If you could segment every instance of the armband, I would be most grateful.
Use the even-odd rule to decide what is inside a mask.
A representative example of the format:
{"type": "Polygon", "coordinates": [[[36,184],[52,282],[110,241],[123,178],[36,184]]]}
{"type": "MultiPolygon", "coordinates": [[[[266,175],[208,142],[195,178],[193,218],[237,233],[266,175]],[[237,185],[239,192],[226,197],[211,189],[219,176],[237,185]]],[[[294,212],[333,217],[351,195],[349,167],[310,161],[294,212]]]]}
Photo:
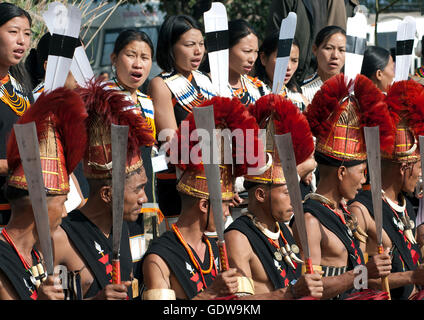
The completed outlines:
{"type": "Polygon", "coordinates": [[[254,283],[252,279],[247,277],[237,277],[238,284],[238,288],[236,294],[237,296],[252,295],[254,294],[254,283]]]}
{"type": "Polygon", "coordinates": [[[175,291],[170,289],[151,289],[143,292],[142,299],[145,300],[176,300],[176,298],[175,291]]]}

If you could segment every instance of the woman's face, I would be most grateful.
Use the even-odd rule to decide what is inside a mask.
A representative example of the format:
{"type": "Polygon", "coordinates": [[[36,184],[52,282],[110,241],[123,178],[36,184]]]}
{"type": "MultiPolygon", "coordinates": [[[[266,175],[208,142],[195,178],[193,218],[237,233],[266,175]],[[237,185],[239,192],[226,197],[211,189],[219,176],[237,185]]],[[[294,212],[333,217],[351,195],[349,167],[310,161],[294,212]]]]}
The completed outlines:
{"type": "Polygon", "coordinates": [[[313,48],[313,52],[317,59],[318,67],[318,72],[326,75],[333,76],[339,74],[345,62],[346,40],[346,36],[341,33],[337,33],[332,35],[317,48],[314,44],[313,48]]]}
{"type": "MultiPolygon", "coordinates": [[[[299,49],[297,45],[292,45],[291,47],[290,56],[285,77],[284,84],[288,83],[296,71],[298,67],[299,61],[299,49]]],[[[276,61],[277,55],[277,49],[268,56],[261,52],[260,56],[261,62],[265,69],[268,78],[273,82],[276,61]]]]}
{"type": "Polygon", "coordinates": [[[284,81],[284,84],[287,84],[290,80],[296,71],[298,67],[299,61],[299,47],[295,45],[292,45],[290,53],[290,56],[286,73],[284,81]]]}
{"type": "Polygon", "coordinates": [[[377,78],[377,86],[381,91],[386,92],[387,92],[388,88],[392,83],[395,76],[395,64],[392,57],[390,55],[389,60],[389,61],[384,70],[378,70],[377,73],[378,73],[377,78]]]}
{"type": "Polygon", "coordinates": [[[116,55],[112,52],[111,58],[112,62],[115,66],[116,70],[116,75],[119,81],[126,87],[130,89],[137,89],[143,84],[149,75],[152,64],[152,51],[149,45],[145,41],[134,40],[129,43],[116,55]]]}
{"type": "Polygon", "coordinates": [[[252,69],[257,58],[258,54],[258,40],[257,36],[252,33],[242,38],[241,38],[237,44],[230,48],[229,53],[229,65],[230,71],[234,73],[239,75],[248,74],[252,69]]]}
{"type": "Polygon", "coordinates": [[[182,74],[189,73],[194,70],[198,69],[203,59],[205,52],[204,40],[203,35],[200,30],[192,28],[181,35],[178,41],[174,45],[172,50],[174,55],[175,63],[175,69],[182,74]]]}
{"type": "Polygon", "coordinates": [[[23,58],[25,53],[28,49],[30,45],[31,33],[30,25],[28,19],[24,16],[20,16],[12,19],[7,22],[0,27],[0,67],[7,71],[10,67],[19,63],[23,58]]]}

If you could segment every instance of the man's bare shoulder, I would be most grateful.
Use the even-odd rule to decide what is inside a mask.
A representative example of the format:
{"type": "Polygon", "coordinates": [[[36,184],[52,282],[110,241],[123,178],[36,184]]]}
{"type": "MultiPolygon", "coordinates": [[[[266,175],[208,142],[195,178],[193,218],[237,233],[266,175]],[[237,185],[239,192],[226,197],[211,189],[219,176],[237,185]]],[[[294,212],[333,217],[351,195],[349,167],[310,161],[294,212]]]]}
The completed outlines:
{"type": "Polygon", "coordinates": [[[321,226],[321,223],[318,218],[316,218],[313,214],[309,212],[304,212],[305,222],[309,227],[318,228],[321,226]]]}
{"type": "Polygon", "coordinates": [[[250,248],[250,244],[248,239],[246,235],[240,231],[235,229],[233,229],[226,232],[225,233],[225,238],[228,243],[233,243],[237,246],[242,245],[248,245],[250,248]]]}
{"type": "Polygon", "coordinates": [[[85,264],[80,256],[80,254],[72,243],[64,229],[60,225],[52,235],[52,239],[54,254],[54,259],[55,265],[66,265],[70,269],[79,268],[81,264],[85,264]]]}
{"type": "Polygon", "coordinates": [[[354,202],[350,204],[348,208],[350,212],[354,214],[358,214],[360,213],[363,215],[369,215],[369,211],[368,211],[367,207],[360,202],[358,201],[354,201],[354,202]]]}
{"type": "Polygon", "coordinates": [[[145,286],[149,289],[163,289],[161,288],[170,289],[171,287],[171,272],[167,264],[161,256],[151,253],[143,258],[143,262],[142,267],[144,282],[145,286]]]}

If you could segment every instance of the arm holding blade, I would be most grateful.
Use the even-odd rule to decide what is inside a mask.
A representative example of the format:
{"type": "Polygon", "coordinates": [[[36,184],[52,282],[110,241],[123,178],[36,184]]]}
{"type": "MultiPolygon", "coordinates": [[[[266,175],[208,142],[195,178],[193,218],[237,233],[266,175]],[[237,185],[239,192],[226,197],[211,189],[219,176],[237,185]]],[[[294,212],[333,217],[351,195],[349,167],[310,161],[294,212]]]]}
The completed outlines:
{"type": "MultiPolygon", "coordinates": [[[[368,162],[371,186],[372,200],[376,229],[378,250],[378,254],[384,254],[384,249],[382,243],[383,222],[382,201],[381,167],[380,144],[380,139],[379,126],[374,127],[365,127],[364,129],[368,162]]],[[[390,290],[387,276],[382,278],[382,289],[388,293],[390,301],[390,290]]]]}
{"type": "Polygon", "coordinates": [[[275,135],[275,142],[281,161],[282,166],[295,216],[296,226],[304,256],[306,273],[309,277],[305,275],[300,278],[292,288],[292,293],[295,299],[308,294],[313,293],[318,298],[322,297],[323,289],[323,284],[321,279],[319,279],[319,284],[314,282],[315,278],[321,276],[320,274],[316,274],[313,267],[309,249],[308,236],[306,228],[305,219],[303,208],[302,199],[298,179],[296,167],[296,163],[291,133],[289,133],[282,135],[275,135]],[[309,289],[299,292],[295,292],[295,287],[296,285],[300,288],[305,287],[309,289]]]}
{"type": "Polygon", "coordinates": [[[48,276],[42,279],[43,283],[38,288],[37,292],[39,300],[64,300],[64,295],[63,290],[58,284],[53,275],[54,270],[51,238],[50,231],[48,209],[40,158],[39,144],[36,130],[36,126],[34,122],[23,124],[15,124],[14,129],[21,159],[28,185],[28,191],[34,213],[34,217],[36,228],[46,270],[44,271],[41,265],[35,266],[31,269],[37,269],[38,273],[45,272],[48,276]]]}

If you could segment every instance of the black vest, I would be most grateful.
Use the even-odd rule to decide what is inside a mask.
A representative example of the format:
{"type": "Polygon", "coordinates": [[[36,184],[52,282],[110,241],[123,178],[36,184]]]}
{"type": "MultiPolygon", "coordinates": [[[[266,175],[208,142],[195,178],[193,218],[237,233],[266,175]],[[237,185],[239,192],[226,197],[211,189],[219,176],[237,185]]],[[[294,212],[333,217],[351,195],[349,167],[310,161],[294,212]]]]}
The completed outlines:
{"type": "MultiPolygon", "coordinates": [[[[356,265],[364,264],[364,260],[362,252],[359,246],[358,240],[349,234],[347,225],[343,224],[339,217],[331,210],[316,200],[309,199],[304,202],[304,213],[309,212],[319,220],[321,224],[336,235],[341,241],[344,245],[348,253],[348,261],[347,270],[352,270],[356,265]]],[[[351,213],[346,212],[347,214],[351,213]]]]}
{"type": "MultiPolygon", "coordinates": [[[[99,228],[88,219],[78,210],[74,210],[67,215],[63,220],[61,225],[67,234],[70,240],[84,260],[88,267],[94,275],[94,281],[83,298],[88,298],[94,296],[108,284],[112,283],[112,236],[106,238],[99,228]]],[[[131,281],[132,265],[132,260],[129,242],[129,233],[127,224],[124,220],[122,228],[120,255],[121,281],[131,281]]],[[[128,293],[129,297],[132,298],[132,291],[130,286],[128,293]]]]}
{"type": "MultiPolygon", "coordinates": [[[[154,240],[150,243],[149,248],[143,257],[143,261],[150,254],[157,254],[164,260],[177,279],[189,300],[191,299],[204,290],[205,288],[203,284],[201,275],[192,262],[189,255],[174,232],[172,231],[167,231],[158,238],[154,240]]],[[[207,270],[210,265],[210,258],[214,259],[215,266],[217,266],[218,271],[213,266],[210,273],[205,273],[203,274],[206,285],[206,287],[210,286],[217,276],[216,272],[219,271],[219,253],[216,239],[209,238],[212,247],[213,257],[209,257],[208,251],[207,247],[203,264],[193,249],[192,251],[194,256],[197,260],[203,270],[207,270]]]]}
{"type": "MultiPolygon", "coordinates": [[[[410,270],[415,270],[417,267],[417,261],[421,261],[421,255],[418,245],[413,245],[407,241],[403,233],[394,223],[395,215],[389,204],[382,200],[383,204],[383,229],[388,235],[395,247],[393,251],[392,264],[392,273],[397,272],[402,272],[410,270]]],[[[371,192],[369,190],[365,191],[361,191],[357,196],[354,201],[357,201],[361,203],[365,206],[372,217],[374,217],[371,192]]],[[[392,299],[408,299],[415,285],[408,285],[391,290],[391,295],[392,299]]],[[[405,197],[406,203],[406,207],[407,213],[412,221],[416,220],[415,212],[409,200],[405,197]]],[[[415,227],[412,232],[415,236],[415,227]]]]}
{"type": "MultiPolygon", "coordinates": [[[[35,285],[32,283],[30,278],[31,276],[30,272],[26,270],[22,262],[19,257],[11,246],[7,243],[3,241],[0,241],[0,269],[3,273],[8,279],[14,288],[21,301],[22,300],[37,300],[37,294],[35,285]]],[[[33,265],[38,264],[37,260],[32,252],[33,258],[33,265]]],[[[40,254],[37,252],[38,256],[40,254]]]]}
{"type": "MultiPolygon", "coordinates": [[[[366,264],[365,263],[362,252],[360,248],[358,240],[349,234],[348,229],[349,229],[334,212],[318,201],[311,199],[307,199],[304,203],[304,213],[308,212],[317,218],[321,224],[336,235],[344,245],[348,253],[348,258],[347,271],[354,269],[358,265],[366,264]]],[[[338,300],[342,300],[350,294],[357,291],[356,289],[352,288],[340,294],[332,299],[338,300]]],[[[348,214],[350,213],[341,208],[348,214]]]]}
{"type": "MultiPolygon", "coordinates": [[[[273,285],[275,290],[281,288],[288,286],[291,281],[299,278],[301,274],[301,266],[299,263],[295,270],[283,260],[279,261],[275,259],[274,255],[277,250],[274,246],[272,246],[268,239],[254,224],[248,216],[239,216],[226,230],[226,232],[232,230],[237,230],[242,233],[247,237],[252,248],[262,264],[268,277],[273,285]]],[[[289,245],[295,244],[295,241],[291,234],[291,233],[284,223],[279,223],[282,232],[289,245]]],[[[280,236],[279,241],[280,246],[285,246],[282,239],[280,236]]]]}

